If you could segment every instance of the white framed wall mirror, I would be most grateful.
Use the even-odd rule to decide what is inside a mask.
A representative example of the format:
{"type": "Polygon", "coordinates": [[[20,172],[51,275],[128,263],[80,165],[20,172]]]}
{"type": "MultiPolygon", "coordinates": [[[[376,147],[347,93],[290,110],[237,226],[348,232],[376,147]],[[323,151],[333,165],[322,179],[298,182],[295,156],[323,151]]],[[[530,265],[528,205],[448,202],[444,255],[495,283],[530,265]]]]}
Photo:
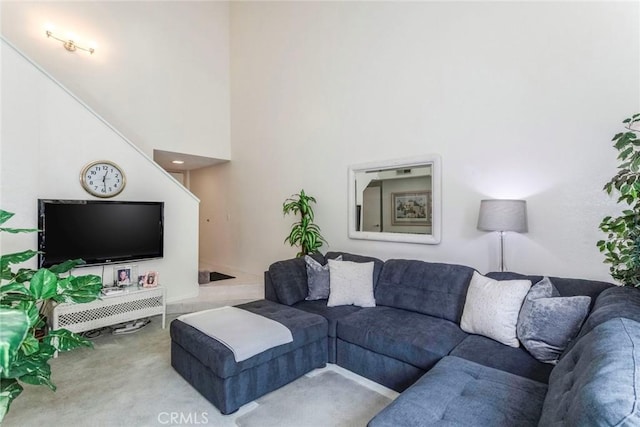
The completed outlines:
{"type": "Polygon", "coordinates": [[[349,188],[348,221],[350,238],[359,239],[426,244],[439,244],[441,239],[441,161],[440,156],[432,154],[409,158],[355,165],[350,166],[348,176],[349,188]]]}

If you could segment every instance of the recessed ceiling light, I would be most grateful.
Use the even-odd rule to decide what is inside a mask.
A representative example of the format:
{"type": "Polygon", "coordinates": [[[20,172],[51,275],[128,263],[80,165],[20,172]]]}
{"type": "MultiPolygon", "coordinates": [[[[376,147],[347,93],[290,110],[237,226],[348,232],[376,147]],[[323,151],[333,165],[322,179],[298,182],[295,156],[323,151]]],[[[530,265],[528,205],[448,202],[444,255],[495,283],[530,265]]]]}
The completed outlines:
{"type": "Polygon", "coordinates": [[[180,160],[173,160],[172,163],[175,164],[184,164],[184,161],[180,160]]]}

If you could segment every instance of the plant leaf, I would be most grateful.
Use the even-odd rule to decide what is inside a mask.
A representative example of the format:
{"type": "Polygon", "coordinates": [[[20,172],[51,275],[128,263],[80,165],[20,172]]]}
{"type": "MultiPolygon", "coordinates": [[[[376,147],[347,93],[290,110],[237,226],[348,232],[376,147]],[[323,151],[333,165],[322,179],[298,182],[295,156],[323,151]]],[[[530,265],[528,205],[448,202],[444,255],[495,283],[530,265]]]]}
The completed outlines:
{"type": "Polygon", "coordinates": [[[54,353],[49,354],[39,352],[28,355],[19,358],[16,364],[16,371],[12,373],[14,377],[25,383],[35,385],[47,385],[51,390],[55,391],[56,387],[51,381],[50,377],[51,373],[51,369],[48,361],[54,353]]]}
{"type": "Polygon", "coordinates": [[[60,264],[56,264],[49,268],[49,272],[50,271],[55,274],[62,274],[67,272],[71,270],[79,265],[83,265],[87,263],[81,259],[75,259],[73,260],[68,260],[60,264]]]}
{"type": "Polygon", "coordinates": [[[10,407],[11,402],[23,391],[23,387],[20,385],[16,379],[8,379],[2,378],[0,381],[0,424],[8,411],[10,407]]]}
{"type": "Polygon", "coordinates": [[[13,281],[20,283],[29,282],[32,278],[36,271],[32,269],[22,268],[16,272],[16,273],[13,278],[13,281]]]}
{"type": "Polygon", "coordinates": [[[24,376],[40,372],[50,372],[50,368],[47,361],[55,354],[55,348],[44,342],[39,345],[39,351],[33,354],[27,355],[22,352],[18,352],[16,358],[10,367],[10,369],[5,376],[9,378],[16,378],[20,379],[24,376]]]}
{"type": "Polygon", "coordinates": [[[12,364],[17,357],[18,351],[27,335],[29,330],[30,324],[28,313],[22,310],[12,309],[0,307],[0,325],[3,325],[0,329],[0,376],[5,376],[4,374],[8,372],[12,364]]]}
{"type": "Polygon", "coordinates": [[[86,347],[93,348],[93,343],[85,338],[77,334],[64,329],[57,329],[48,333],[43,340],[46,343],[52,346],[57,350],[63,352],[69,351],[81,347],[86,347]]]}
{"type": "Polygon", "coordinates": [[[56,275],[47,269],[44,268],[37,271],[30,280],[30,285],[29,289],[32,295],[37,299],[50,299],[56,295],[56,291],[58,279],[56,275]]]}
{"type": "MultiPolygon", "coordinates": [[[[38,369],[31,373],[19,377],[19,380],[25,383],[33,385],[47,385],[51,390],[56,391],[56,386],[52,382],[50,377],[51,375],[50,367],[48,371],[42,369],[38,369]]],[[[49,366],[48,364],[44,366],[49,366]]]]}
{"type": "Polygon", "coordinates": [[[31,296],[31,294],[27,288],[21,283],[11,282],[0,286],[0,300],[7,294],[15,293],[31,296]]]}
{"type": "Polygon", "coordinates": [[[101,278],[96,275],[86,275],[77,277],[72,276],[58,281],[56,293],[52,298],[56,301],[61,302],[66,302],[83,303],[93,301],[99,297],[99,292],[102,287],[101,278]]]}
{"type": "Polygon", "coordinates": [[[4,224],[7,221],[14,216],[14,213],[8,212],[0,209],[0,225],[4,224]]]}
{"type": "Polygon", "coordinates": [[[0,227],[0,231],[7,232],[14,234],[21,233],[28,233],[40,231],[37,229],[24,229],[8,228],[0,227]]]}
{"type": "Polygon", "coordinates": [[[38,351],[39,347],[39,342],[34,336],[30,335],[29,334],[23,342],[21,348],[25,355],[30,355],[38,351]]]}
{"type": "Polygon", "coordinates": [[[22,299],[12,308],[20,310],[26,313],[29,320],[29,327],[32,328],[36,326],[40,319],[39,313],[39,309],[34,300],[28,300],[22,299]]]}
{"type": "Polygon", "coordinates": [[[9,280],[13,277],[9,266],[12,264],[16,264],[21,263],[30,259],[35,256],[39,252],[31,250],[28,250],[20,252],[0,256],[0,279],[4,279],[9,280]]]}

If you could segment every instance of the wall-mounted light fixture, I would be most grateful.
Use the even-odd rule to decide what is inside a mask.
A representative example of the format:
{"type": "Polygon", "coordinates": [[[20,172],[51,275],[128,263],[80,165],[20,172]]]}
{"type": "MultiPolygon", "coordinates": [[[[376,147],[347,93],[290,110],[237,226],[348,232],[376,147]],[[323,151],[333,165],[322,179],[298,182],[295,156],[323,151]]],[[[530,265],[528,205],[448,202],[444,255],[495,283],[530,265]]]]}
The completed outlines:
{"type": "Polygon", "coordinates": [[[52,38],[63,43],[64,48],[70,52],[73,52],[79,49],[88,52],[93,55],[95,49],[91,47],[83,47],[78,45],[71,39],[63,39],[56,36],[49,30],[46,30],[46,34],[48,38],[52,38]]]}
{"type": "Polygon", "coordinates": [[[171,163],[180,165],[186,163],[182,160],[173,160],[171,163]]]}

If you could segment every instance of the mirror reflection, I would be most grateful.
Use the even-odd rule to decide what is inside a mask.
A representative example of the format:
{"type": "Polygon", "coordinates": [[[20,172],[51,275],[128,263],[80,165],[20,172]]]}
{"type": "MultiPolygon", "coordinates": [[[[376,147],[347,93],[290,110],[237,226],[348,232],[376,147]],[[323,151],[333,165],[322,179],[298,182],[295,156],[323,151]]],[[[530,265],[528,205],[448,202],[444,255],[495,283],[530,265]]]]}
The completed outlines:
{"type": "Polygon", "coordinates": [[[359,239],[383,240],[433,244],[440,242],[439,223],[439,156],[424,156],[408,160],[400,160],[355,166],[350,167],[350,221],[349,237],[359,239]]]}
{"type": "Polygon", "coordinates": [[[356,231],[424,234],[431,234],[432,218],[432,194],[431,165],[425,165],[417,167],[386,170],[356,172],[356,202],[358,215],[356,231]]]}

